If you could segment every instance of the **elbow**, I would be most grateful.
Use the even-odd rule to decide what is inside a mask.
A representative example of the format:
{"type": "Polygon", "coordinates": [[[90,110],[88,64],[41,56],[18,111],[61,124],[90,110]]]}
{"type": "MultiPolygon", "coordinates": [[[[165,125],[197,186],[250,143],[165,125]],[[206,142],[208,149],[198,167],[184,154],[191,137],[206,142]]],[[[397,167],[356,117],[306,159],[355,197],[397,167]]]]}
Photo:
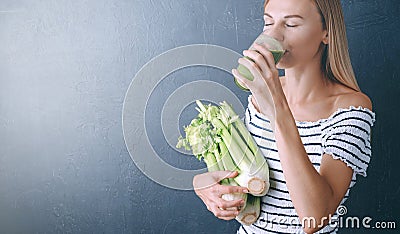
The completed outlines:
{"type": "Polygon", "coordinates": [[[329,223],[331,215],[309,215],[311,216],[307,216],[301,217],[301,222],[303,229],[304,232],[307,233],[314,233],[320,230],[326,226],[329,223]]]}
{"type": "Polygon", "coordinates": [[[303,229],[304,233],[311,234],[312,234],[320,230],[321,229],[322,229],[322,227],[320,228],[313,228],[307,227],[303,227],[303,229]]]}
{"type": "Polygon", "coordinates": [[[328,199],[324,201],[316,204],[315,203],[313,207],[308,207],[308,209],[303,209],[303,210],[299,212],[299,216],[303,229],[304,233],[313,233],[317,232],[322,229],[329,224],[330,221],[336,210],[336,209],[332,207],[328,199]]]}

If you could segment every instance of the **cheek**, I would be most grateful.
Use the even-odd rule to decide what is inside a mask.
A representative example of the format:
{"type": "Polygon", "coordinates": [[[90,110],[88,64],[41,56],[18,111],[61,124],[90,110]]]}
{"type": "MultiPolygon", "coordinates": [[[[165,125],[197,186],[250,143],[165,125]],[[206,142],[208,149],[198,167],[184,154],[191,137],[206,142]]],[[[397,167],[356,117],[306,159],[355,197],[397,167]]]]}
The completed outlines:
{"type": "Polygon", "coordinates": [[[319,37],[320,34],[316,32],[310,31],[307,32],[306,30],[302,31],[298,30],[300,31],[295,35],[291,35],[293,36],[287,39],[289,40],[290,39],[289,49],[293,58],[294,59],[302,61],[311,59],[312,58],[317,54],[321,43],[321,41],[319,37]]]}

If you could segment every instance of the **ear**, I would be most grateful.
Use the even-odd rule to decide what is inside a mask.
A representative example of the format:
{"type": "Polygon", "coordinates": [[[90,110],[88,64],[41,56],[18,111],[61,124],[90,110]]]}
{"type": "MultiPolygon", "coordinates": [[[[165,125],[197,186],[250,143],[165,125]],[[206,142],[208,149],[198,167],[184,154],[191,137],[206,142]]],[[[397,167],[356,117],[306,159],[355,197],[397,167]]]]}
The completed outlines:
{"type": "Polygon", "coordinates": [[[324,30],[323,34],[322,43],[326,44],[325,45],[329,44],[329,36],[327,30],[324,30]]]}

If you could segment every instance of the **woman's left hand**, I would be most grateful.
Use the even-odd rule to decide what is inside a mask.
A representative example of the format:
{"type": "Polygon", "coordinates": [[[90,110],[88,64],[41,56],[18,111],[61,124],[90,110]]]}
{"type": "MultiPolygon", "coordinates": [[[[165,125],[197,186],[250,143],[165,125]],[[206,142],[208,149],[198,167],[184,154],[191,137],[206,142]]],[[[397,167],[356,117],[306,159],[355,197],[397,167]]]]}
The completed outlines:
{"type": "Polygon", "coordinates": [[[251,58],[254,62],[242,57],[237,61],[244,66],[250,71],[254,78],[253,81],[248,80],[239,73],[237,69],[232,70],[233,75],[251,91],[252,95],[255,100],[260,112],[268,117],[272,120],[275,118],[276,103],[283,97],[284,97],[282,87],[279,78],[279,73],[272,54],[267,48],[262,45],[255,44],[252,46],[258,51],[252,50],[247,50],[243,51],[244,56],[251,58]]]}

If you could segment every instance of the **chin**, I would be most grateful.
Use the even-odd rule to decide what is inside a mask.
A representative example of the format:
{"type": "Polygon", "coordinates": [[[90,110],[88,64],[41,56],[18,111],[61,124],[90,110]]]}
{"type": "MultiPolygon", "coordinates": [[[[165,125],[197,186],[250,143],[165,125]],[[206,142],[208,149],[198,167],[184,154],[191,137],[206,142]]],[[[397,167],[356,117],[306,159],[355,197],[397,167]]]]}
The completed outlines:
{"type": "Polygon", "coordinates": [[[281,62],[280,62],[275,66],[279,69],[287,69],[291,67],[291,66],[286,63],[283,61],[281,62]]]}
{"type": "Polygon", "coordinates": [[[276,65],[277,68],[280,69],[287,69],[291,67],[292,66],[288,63],[287,59],[288,61],[287,52],[288,54],[287,50],[284,55],[281,59],[276,65]]]}

